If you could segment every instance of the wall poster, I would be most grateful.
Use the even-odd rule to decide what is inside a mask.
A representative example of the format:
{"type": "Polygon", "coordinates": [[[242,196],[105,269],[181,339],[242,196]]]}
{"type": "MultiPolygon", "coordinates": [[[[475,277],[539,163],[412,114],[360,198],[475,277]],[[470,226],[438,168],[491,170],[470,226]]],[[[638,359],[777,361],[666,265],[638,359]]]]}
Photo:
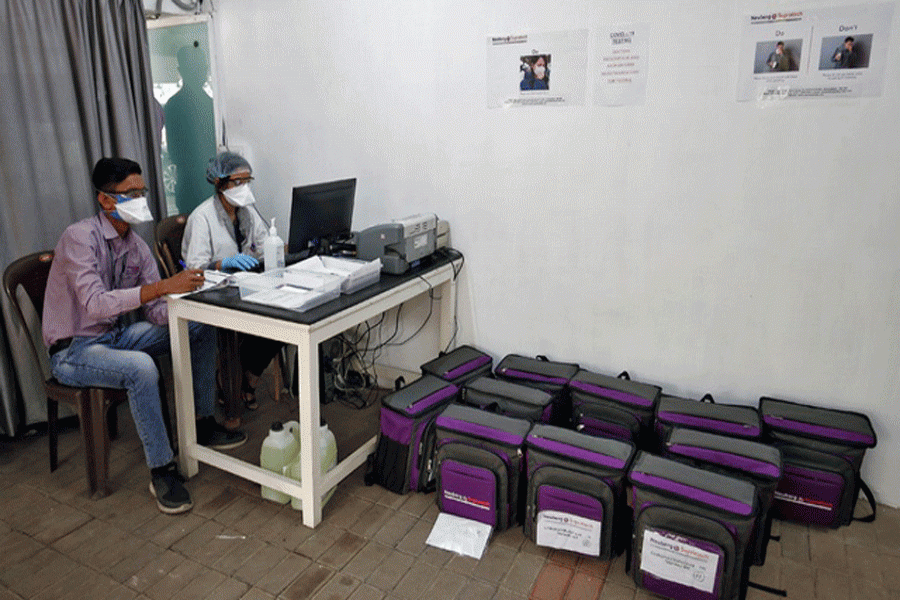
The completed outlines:
{"type": "Polygon", "coordinates": [[[500,36],[495,36],[487,38],[487,108],[508,108],[522,106],[561,106],[584,105],[585,99],[588,30],[584,29],[571,31],[500,36]]]}
{"type": "Polygon", "coordinates": [[[812,9],[808,8],[755,13],[744,16],[739,64],[738,101],[762,101],[801,98],[839,98],[877,96],[881,94],[894,8],[894,3],[873,4],[812,9]]]}
{"type": "Polygon", "coordinates": [[[598,34],[595,87],[595,104],[609,106],[639,105],[644,103],[646,86],[649,45],[648,24],[630,24],[600,30],[598,34]]]}

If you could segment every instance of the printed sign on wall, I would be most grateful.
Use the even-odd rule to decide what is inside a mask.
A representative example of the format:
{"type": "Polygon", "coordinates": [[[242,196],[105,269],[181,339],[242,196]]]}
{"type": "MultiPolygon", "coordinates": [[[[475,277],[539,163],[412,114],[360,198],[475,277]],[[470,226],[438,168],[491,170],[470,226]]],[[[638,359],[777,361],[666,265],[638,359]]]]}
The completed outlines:
{"type": "Polygon", "coordinates": [[[550,33],[537,33],[488,37],[487,42],[487,108],[508,108],[522,106],[557,106],[584,105],[585,99],[588,30],[579,30],[550,33]]]}
{"type": "Polygon", "coordinates": [[[745,16],[742,35],[738,97],[739,101],[758,100],[762,101],[801,98],[824,98],[877,96],[881,94],[894,7],[892,3],[814,9],[765,11],[745,16]]]}

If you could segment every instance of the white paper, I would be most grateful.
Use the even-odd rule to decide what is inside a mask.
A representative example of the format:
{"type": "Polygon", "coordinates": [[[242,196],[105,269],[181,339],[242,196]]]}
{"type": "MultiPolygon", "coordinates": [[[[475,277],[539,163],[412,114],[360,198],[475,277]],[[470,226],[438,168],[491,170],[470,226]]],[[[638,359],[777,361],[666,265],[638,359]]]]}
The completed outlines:
{"type": "Polygon", "coordinates": [[[224,272],[216,270],[205,270],[204,273],[205,285],[208,284],[212,286],[220,284],[224,282],[229,283],[230,281],[230,275],[224,272]]]}
{"type": "Polygon", "coordinates": [[[297,310],[303,310],[311,305],[316,299],[322,295],[320,292],[308,290],[286,285],[283,285],[276,288],[263,290],[253,293],[242,298],[245,301],[253,302],[281,308],[297,310]]]}
{"type": "Polygon", "coordinates": [[[439,513],[431,532],[426,540],[426,544],[447,550],[455,553],[480,559],[492,532],[492,527],[486,524],[446,513],[439,513]]]}
{"type": "Polygon", "coordinates": [[[338,288],[344,277],[325,272],[316,272],[305,270],[286,270],[283,275],[284,282],[291,285],[309,290],[314,290],[323,289],[327,287],[338,288]]]}
{"type": "Polygon", "coordinates": [[[672,535],[664,535],[656,531],[644,529],[640,569],[662,579],[710,593],[714,590],[720,557],[715,554],[685,543],[680,537],[672,535]]]}
{"type": "Polygon", "coordinates": [[[487,37],[487,108],[507,108],[523,106],[571,106],[584,104],[586,97],[588,29],[549,32],[487,37]],[[534,82],[532,65],[545,65],[545,73],[539,85],[534,82]]]}
{"type": "Polygon", "coordinates": [[[649,44],[649,24],[638,24],[622,25],[602,30],[598,35],[596,69],[595,104],[609,106],[639,105],[644,103],[647,75],[649,44]]]}
{"type": "Polygon", "coordinates": [[[230,281],[230,276],[226,273],[214,270],[204,270],[204,282],[201,287],[193,291],[167,295],[170,297],[175,298],[179,298],[197,293],[218,287],[229,285],[230,281]]]}
{"type": "Polygon", "coordinates": [[[783,6],[776,11],[763,3],[757,11],[743,17],[743,30],[740,45],[740,70],[738,80],[738,100],[767,102],[795,99],[864,97],[881,95],[884,72],[889,54],[890,36],[895,3],[877,3],[851,6],[809,7],[797,2],[796,6],[783,6]],[[846,37],[853,37],[853,59],[851,65],[842,67],[835,57],[843,50],[846,37]],[[786,61],[774,60],[775,56],[788,56],[786,61]]]}
{"type": "Polygon", "coordinates": [[[599,556],[602,522],[558,511],[543,510],[538,513],[536,527],[536,545],[572,551],[591,556],[599,556]]]}

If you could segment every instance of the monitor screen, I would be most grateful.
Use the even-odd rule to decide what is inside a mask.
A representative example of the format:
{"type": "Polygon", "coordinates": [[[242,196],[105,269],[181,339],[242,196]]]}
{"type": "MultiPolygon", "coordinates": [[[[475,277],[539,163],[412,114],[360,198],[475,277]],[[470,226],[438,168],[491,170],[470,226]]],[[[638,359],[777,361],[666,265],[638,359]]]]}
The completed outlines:
{"type": "Polygon", "coordinates": [[[290,228],[289,229],[288,253],[297,253],[306,250],[311,245],[318,246],[321,241],[333,241],[350,235],[356,183],[356,178],[296,187],[293,188],[290,228]]]}

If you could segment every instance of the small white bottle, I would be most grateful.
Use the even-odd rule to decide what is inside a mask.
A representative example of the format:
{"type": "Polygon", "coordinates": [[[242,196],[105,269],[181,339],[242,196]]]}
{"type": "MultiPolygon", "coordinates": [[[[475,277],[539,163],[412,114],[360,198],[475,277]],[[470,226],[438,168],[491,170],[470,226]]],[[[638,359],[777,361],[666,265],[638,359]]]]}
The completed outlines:
{"type": "Polygon", "coordinates": [[[264,242],[264,255],[265,271],[280,269],[285,267],[284,247],[284,242],[278,235],[275,224],[276,219],[273,216],[269,233],[264,242]]]}

